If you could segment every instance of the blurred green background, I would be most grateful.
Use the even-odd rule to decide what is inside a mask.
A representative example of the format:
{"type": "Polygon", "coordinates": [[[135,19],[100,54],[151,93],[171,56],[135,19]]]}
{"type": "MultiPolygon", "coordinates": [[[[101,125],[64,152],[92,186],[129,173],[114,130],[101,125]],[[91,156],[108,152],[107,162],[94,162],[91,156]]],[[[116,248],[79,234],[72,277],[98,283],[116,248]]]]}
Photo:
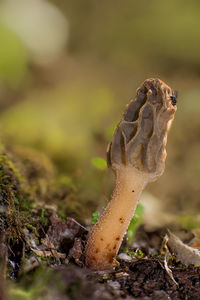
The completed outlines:
{"type": "Polygon", "coordinates": [[[105,158],[106,148],[115,125],[120,119],[124,107],[135,94],[135,90],[148,77],[159,77],[179,93],[177,114],[168,139],[166,171],[159,181],[148,186],[147,190],[158,199],[168,210],[177,214],[199,214],[200,202],[200,56],[200,2],[196,0],[139,1],[129,0],[125,1],[69,0],[46,1],[38,0],[1,0],[0,5],[0,134],[2,143],[30,147],[42,152],[51,158],[57,169],[57,174],[65,174],[77,187],[79,201],[87,206],[89,214],[97,207],[106,203],[112,189],[113,176],[111,172],[95,168],[91,161],[95,157],[105,158]]]}

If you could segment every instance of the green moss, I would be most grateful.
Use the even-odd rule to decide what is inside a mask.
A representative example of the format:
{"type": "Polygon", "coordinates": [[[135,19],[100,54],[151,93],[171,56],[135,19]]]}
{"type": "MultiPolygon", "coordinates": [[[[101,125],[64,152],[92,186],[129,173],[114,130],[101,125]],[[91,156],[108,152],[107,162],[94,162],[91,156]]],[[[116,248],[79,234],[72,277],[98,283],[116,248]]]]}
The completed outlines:
{"type": "Polygon", "coordinates": [[[24,181],[23,189],[27,191],[30,198],[32,195],[33,201],[36,198],[43,200],[49,198],[47,193],[51,193],[52,188],[54,184],[55,176],[55,172],[54,167],[51,162],[47,157],[47,156],[42,153],[29,148],[16,146],[12,148],[12,152],[11,154],[13,159],[23,175],[24,181]]]}
{"type": "Polygon", "coordinates": [[[145,256],[145,254],[141,251],[143,250],[138,249],[135,251],[128,249],[130,248],[126,248],[125,247],[124,252],[132,258],[144,258],[145,256]]]}
{"type": "Polygon", "coordinates": [[[25,215],[23,213],[25,206],[26,199],[25,194],[22,193],[20,185],[23,179],[18,169],[10,159],[6,153],[0,153],[0,177],[1,199],[1,220],[3,220],[3,224],[1,221],[0,227],[3,229],[9,228],[11,235],[19,236],[20,228],[21,224],[24,220],[25,215]],[[18,214],[20,209],[22,210],[22,214],[18,214]]]}
{"type": "MultiPolygon", "coordinates": [[[[36,235],[40,227],[46,228],[49,224],[49,212],[45,210],[43,206],[46,201],[55,201],[55,197],[57,187],[54,169],[51,163],[46,156],[31,149],[16,147],[15,148],[3,149],[0,155],[0,186],[1,190],[0,207],[0,230],[6,230],[9,238],[16,239],[23,236],[23,228],[26,227],[36,235]]],[[[69,188],[65,190],[65,194],[69,193],[69,188]]],[[[58,192],[57,198],[58,202],[60,200],[58,192]]]]}
{"type": "Polygon", "coordinates": [[[67,216],[75,217],[80,223],[83,219],[83,215],[84,217],[87,215],[88,209],[82,200],[81,202],[80,199],[80,193],[74,183],[71,177],[63,174],[60,175],[56,177],[52,192],[53,199],[53,203],[58,205],[57,206],[57,211],[60,219],[66,219],[66,215],[67,216]]]}
{"type": "Polygon", "coordinates": [[[149,257],[154,258],[159,258],[163,259],[164,257],[164,255],[162,255],[164,254],[154,253],[149,257]]]}
{"type": "MultiPolygon", "coordinates": [[[[8,259],[14,263],[9,265],[7,272],[9,276],[18,276],[18,269],[22,266],[24,257],[32,254],[30,243],[30,239],[34,241],[37,245],[41,244],[41,240],[45,235],[51,223],[50,218],[52,214],[52,209],[44,203],[53,204],[60,218],[64,219],[67,216],[75,217],[78,221],[85,215],[84,210],[75,193],[76,189],[71,178],[64,176],[57,176],[53,166],[46,156],[31,149],[14,147],[7,149],[1,149],[0,158],[0,187],[1,191],[0,198],[0,230],[5,231],[7,244],[9,245],[8,255],[8,259]],[[17,252],[17,255],[12,254],[17,252]]],[[[49,258],[48,263],[55,264],[55,258],[51,263],[49,258]]],[[[16,296],[22,292],[19,289],[16,296]]]]}

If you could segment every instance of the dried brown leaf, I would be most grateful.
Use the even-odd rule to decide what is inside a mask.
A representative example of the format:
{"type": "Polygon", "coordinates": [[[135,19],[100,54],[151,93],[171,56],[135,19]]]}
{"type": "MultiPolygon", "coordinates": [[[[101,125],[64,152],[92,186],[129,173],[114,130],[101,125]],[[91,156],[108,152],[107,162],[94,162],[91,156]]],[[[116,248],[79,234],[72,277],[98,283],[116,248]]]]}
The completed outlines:
{"type": "Polygon", "coordinates": [[[173,274],[171,270],[168,266],[168,262],[170,255],[169,249],[168,249],[167,245],[169,238],[167,234],[164,238],[162,246],[162,250],[165,254],[164,262],[164,266],[167,273],[173,282],[177,285],[178,285],[178,284],[175,279],[174,280],[173,274]]]}
{"type": "Polygon", "coordinates": [[[65,259],[66,255],[62,253],[60,253],[54,250],[49,251],[45,250],[39,250],[32,248],[30,249],[37,255],[41,257],[47,257],[54,256],[56,258],[61,259],[65,259]]]}
{"type": "Polygon", "coordinates": [[[169,246],[170,250],[170,252],[172,252],[176,254],[178,260],[180,260],[183,264],[187,265],[192,264],[196,266],[200,266],[200,251],[196,249],[184,244],[176,235],[169,231],[168,232],[168,239],[169,237],[167,244],[169,246]]]}
{"type": "Polygon", "coordinates": [[[67,253],[69,250],[73,245],[75,237],[84,236],[87,232],[87,230],[73,218],[68,217],[66,221],[64,220],[59,220],[58,216],[54,213],[51,217],[51,222],[52,224],[49,228],[46,237],[46,239],[43,239],[43,244],[49,245],[49,241],[57,251],[58,250],[59,250],[62,244],[62,247],[67,253]]]}
{"type": "Polygon", "coordinates": [[[81,259],[80,261],[82,254],[83,256],[83,249],[82,242],[81,238],[75,238],[73,247],[71,248],[69,252],[69,256],[74,258],[75,262],[79,264],[82,264],[81,259]]]}

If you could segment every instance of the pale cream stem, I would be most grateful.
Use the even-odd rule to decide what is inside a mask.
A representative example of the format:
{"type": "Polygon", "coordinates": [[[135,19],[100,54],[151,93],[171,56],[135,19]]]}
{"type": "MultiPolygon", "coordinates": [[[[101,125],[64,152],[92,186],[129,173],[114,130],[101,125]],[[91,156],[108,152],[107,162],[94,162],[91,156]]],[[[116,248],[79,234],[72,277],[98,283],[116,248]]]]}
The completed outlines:
{"type": "Polygon", "coordinates": [[[134,168],[124,167],[120,167],[120,169],[116,170],[116,184],[111,201],[109,203],[99,220],[94,226],[88,240],[85,252],[86,263],[90,268],[100,270],[113,268],[114,259],[117,254],[123,238],[131,219],[133,216],[141,193],[148,181],[148,177],[134,168]]]}

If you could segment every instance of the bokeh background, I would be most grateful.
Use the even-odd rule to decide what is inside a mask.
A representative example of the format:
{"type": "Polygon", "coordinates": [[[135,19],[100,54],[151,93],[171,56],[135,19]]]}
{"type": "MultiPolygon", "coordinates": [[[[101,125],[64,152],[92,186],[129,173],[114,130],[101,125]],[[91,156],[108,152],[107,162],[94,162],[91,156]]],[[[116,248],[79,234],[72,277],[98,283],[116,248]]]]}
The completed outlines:
{"type": "Polygon", "coordinates": [[[93,157],[101,157],[105,159],[106,148],[116,124],[120,119],[124,107],[135,94],[136,89],[148,77],[159,77],[179,93],[177,114],[168,139],[166,170],[163,176],[155,183],[149,185],[144,196],[144,203],[151,203],[149,210],[160,210],[189,221],[188,226],[197,222],[200,209],[200,40],[200,2],[196,0],[139,1],[101,0],[59,0],[55,1],[35,0],[0,0],[0,129],[1,143],[18,149],[25,147],[37,150],[50,158],[55,166],[56,174],[62,177],[66,184],[74,187],[71,196],[63,201],[76,201],[84,207],[85,218],[89,218],[94,210],[105,205],[112,190],[113,180],[112,172],[95,168],[93,157]]]}

